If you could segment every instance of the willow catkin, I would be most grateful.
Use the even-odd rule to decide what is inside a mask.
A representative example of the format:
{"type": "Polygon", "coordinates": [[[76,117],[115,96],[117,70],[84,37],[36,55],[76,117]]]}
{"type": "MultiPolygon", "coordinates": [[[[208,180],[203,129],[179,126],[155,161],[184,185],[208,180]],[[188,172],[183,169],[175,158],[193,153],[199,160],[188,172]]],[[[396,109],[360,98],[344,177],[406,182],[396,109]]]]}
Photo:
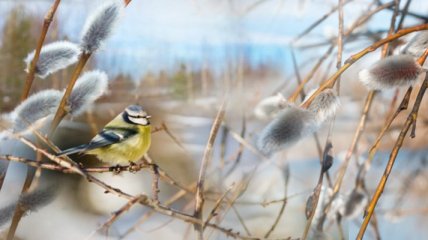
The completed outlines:
{"type": "Polygon", "coordinates": [[[99,49],[103,43],[111,34],[115,24],[119,18],[120,14],[124,7],[123,2],[118,0],[112,0],[114,1],[109,1],[94,11],[88,18],[83,29],[82,34],[81,42],[80,46],[85,53],[91,53],[99,49]]]}
{"type": "Polygon", "coordinates": [[[314,113],[296,106],[289,106],[280,112],[262,131],[257,141],[257,147],[262,153],[269,156],[273,153],[297,142],[297,141],[315,131],[318,127],[314,113]]]}
{"type": "Polygon", "coordinates": [[[308,108],[308,110],[314,113],[315,113],[318,122],[321,123],[334,116],[340,106],[340,100],[333,89],[325,89],[315,97],[308,108]]]}
{"type": "Polygon", "coordinates": [[[307,109],[292,105],[288,105],[276,115],[276,116],[262,131],[257,141],[257,147],[262,153],[268,156],[275,152],[292,145],[308,135],[317,131],[324,122],[335,114],[340,104],[339,98],[336,95],[333,90],[327,89],[318,94],[307,109]]]}
{"type": "Polygon", "coordinates": [[[58,193],[59,187],[56,183],[51,184],[51,185],[36,189],[31,192],[24,193],[19,197],[18,201],[0,209],[0,227],[12,219],[14,213],[17,206],[21,208],[26,215],[36,211],[45,206],[49,204],[54,200],[58,193]]]}
{"type": "Polygon", "coordinates": [[[55,113],[57,109],[62,96],[63,95],[61,91],[51,89],[49,90],[44,90],[32,95],[15,108],[13,112],[10,114],[10,118],[13,124],[13,130],[16,132],[24,131],[26,129],[32,124],[43,118],[55,113]]]}
{"type": "Polygon", "coordinates": [[[89,108],[91,104],[103,94],[107,91],[108,79],[107,74],[101,71],[96,70],[84,73],[77,81],[70,96],[68,101],[70,109],[69,113],[74,116],[76,116],[80,114],[89,108]]]}
{"type": "Polygon", "coordinates": [[[360,71],[359,76],[360,81],[365,85],[371,90],[383,90],[403,86],[413,85],[419,75],[423,70],[413,57],[409,55],[395,55],[383,59],[374,64],[371,68],[360,71]]]}
{"type": "MultiPolygon", "coordinates": [[[[80,53],[80,49],[76,44],[66,41],[58,41],[46,45],[42,47],[35,69],[35,74],[41,78],[44,78],[51,74],[68,66],[76,62],[80,53]]],[[[35,55],[35,51],[30,52],[25,60],[26,66],[26,71],[28,72],[32,61],[35,55]]]]}

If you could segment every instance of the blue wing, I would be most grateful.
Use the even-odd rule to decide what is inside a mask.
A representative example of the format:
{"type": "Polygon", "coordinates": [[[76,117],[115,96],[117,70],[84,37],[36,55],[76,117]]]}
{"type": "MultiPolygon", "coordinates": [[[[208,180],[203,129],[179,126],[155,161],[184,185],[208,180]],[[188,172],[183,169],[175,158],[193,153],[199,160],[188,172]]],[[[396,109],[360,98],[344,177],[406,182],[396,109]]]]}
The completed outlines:
{"type": "Polygon", "coordinates": [[[75,153],[79,153],[94,149],[108,146],[117,143],[121,142],[137,134],[138,132],[137,130],[130,128],[126,128],[106,127],[98,134],[87,144],[82,145],[75,147],[67,149],[58,153],[57,152],[57,156],[70,155],[75,153]]]}

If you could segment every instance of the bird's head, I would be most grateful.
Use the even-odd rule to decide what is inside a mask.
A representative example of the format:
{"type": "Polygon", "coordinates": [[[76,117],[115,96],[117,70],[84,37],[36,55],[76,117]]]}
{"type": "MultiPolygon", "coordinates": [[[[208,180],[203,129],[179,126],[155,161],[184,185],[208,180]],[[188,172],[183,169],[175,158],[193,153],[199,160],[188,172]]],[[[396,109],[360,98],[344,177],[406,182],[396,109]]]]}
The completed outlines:
{"type": "Polygon", "coordinates": [[[122,115],[122,116],[124,120],[125,121],[132,124],[141,125],[145,126],[150,125],[150,121],[148,120],[152,117],[146,113],[141,106],[137,105],[129,105],[124,111],[122,115]]]}

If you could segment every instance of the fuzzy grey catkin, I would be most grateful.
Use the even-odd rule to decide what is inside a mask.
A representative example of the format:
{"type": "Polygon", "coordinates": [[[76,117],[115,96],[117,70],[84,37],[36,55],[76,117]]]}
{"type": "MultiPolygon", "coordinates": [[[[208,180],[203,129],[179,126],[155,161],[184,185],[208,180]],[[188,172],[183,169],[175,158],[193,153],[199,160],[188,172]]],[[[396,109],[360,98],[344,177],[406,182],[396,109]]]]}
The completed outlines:
{"type": "Polygon", "coordinates": [[[371,90],[383,90],[401,86],[408,86],[413,84],[416,80],[419,75],[423,70],[419,64],[415,60],[412,56],[408,55],[395,55],[383,59],[374,64],[371,68],[360,71],[359,76],[360,81],[365,85],[371,90]]]}
{"type": "Polygon", "coordinates": [[[333,117],[337,110],[340,106],[340,100],[333,89],[328,89],[324,90],[316,96],[308,108],[308,110],[316,114],[317,121],[321,123],[332,117],[333,117]]]}
{"type": "Polygon", "coordinates": [[[403,54],[407,54],[411,55],[415,57],[420,57],[428,47],[428,30],[424,30],[417,33],[405,46],[402,51],[403,54]]]}
{"type": "MultiPolygon", "coordinates": [[[[51,74],[72,64],[76,62],[80,53],[80,49],[76,44],[66,41],[58,41],[46,45],[42,47],[39,58],[37,62],[35,72],[40,78],[44,78],[51,74]]],[[[32,61],[35,55],[35,51],[30,52],[25,60],[26,66],[26,71],[28,72],[32,61]]]]}
{"type": "Polygon", "coordinates": [[[82,32],[81,44],[81,49],[86,53],[91,53],[99,49],[102,44],[109,36],[113,30],[114,26],[118,19],[121,12],[124,7],[123,2],[118,0],[109,1],[97,9],[89,16],[85,24],[84,28],[82,32]]]}
{"type": "Polygon", "coordinates": [[[62,92],[57,90],[44,90],[32,95],[14,109],[10,116],[12,120],[13,124],[13,130],[16,132],[24,131],[26,129],[32,124],[41,119],[55,113],[56,111],[62,96],[62,92]]]}
{"type": "Polygon", "coordinates": [[[54,200],[57,194],[58,188],[58,184],[53,184],[50,186],[46,187],[21,195],[17,203],[13,203],[1,209],[0,210],[0,226],[1,226],[10,221],[13,216],[15,209],[18,205],[23,209],[26,215],[31,212],[36,211],[50,203],[54,200]]]}
{"type": "Polygon", "coordinates": [[[302,138],[314,132],[318,129],[319,125],[316,120],[316,116],[313,112],[294,106],[289,106],[280,112],[275,119],[270,122],[262,131],[257,141],[257,148],[264,154],[268,156],[275,152],[293,144],[302,138]]]}
{"type": "Polygon", "coordinates": [[[76,116],[87,110],[90,105],[98,98],[107,91],[108,78],[105,72],[97,71],[91,71],[84,74],[78,79],[69,99],[70,109],[70,114],[76,116]]]}

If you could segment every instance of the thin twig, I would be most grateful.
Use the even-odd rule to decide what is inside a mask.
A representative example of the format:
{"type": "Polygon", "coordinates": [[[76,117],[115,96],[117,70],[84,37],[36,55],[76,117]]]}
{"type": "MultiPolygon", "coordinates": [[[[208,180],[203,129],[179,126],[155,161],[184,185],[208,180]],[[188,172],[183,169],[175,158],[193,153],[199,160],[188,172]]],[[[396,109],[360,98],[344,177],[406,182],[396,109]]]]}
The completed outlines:
{"type": "MultiPolygon", "coordinates": [[[[225,114],[225,110],[226,100],[224,100],[219,110],[212,126],[206,147],[203,156],[200,170],[197,184],[197,188],[195,198],[195,206],[194,217],[202,221],[203,219],[203,214],[204,198],[203,194],[204,190],[204,184],[207,170],[212,158],[212,152],[214,144],[218,131],[223,120],[225,114]]],[[[195,229],[198,230],[199,234],[198,236],[200,240],[204,239],[203,238],[203,228],[199,225],[195,225],[195,229]]]]}
{"type": "MultiPolygon", "coordinates": [[[[423,20],[424,22],[428,22],[428,17],[426,15],[420,14],[413,12],[407,11],[406,13],[404,10],[400,10],[399,12],[400,14],[404,14],[404,13],[415,18],[420,19],[418,20],[423,20]]],[[[395,9],[391,6],[386,9],[394,11],[395,9]]],[[[378,4],[378,5],[382,5],[383,4],[382,1],[378,0],[377,0],[378,4]]]]}
{"type": "MultiPolygon", "coordinates": [[[[402,14],[398,24],[397,29],[401,29],[403,26],[404,21],[406,16],[407,16],[408,12],[408,10],[412,1],[413,0],[407,0],[404,7],[403,8],[402,12],[401,10],[401,14],[402,14]]],[[[399,11],[399,10],[398,6],[397,8],[394,8],[394,13],[395,11],[399,11]]]]}
{"type": "Polygon", "coordinates": [[[113,223],[122,215],[127,211],[134,205],[140,201],[143,200],[144,196],[140,195],[137,196],[130,200],[123,206],[118,210],[114,212],[110,218],[103,224],[98,228],[101,229],[105,229],[107,233],[108,231],[108,230],[113,223]]]}
{"type": "Polygon", "coordinates": [[[234,184],[232,184],[219,198],[215,203],[214,206],[209,215],[205,221],[203,228],[205,228],[206,224],[210,222],[212,219],[213,218],[218,214],[218,210],[221,205],[223,201],[226,197],[229,192],[234,188],[234,184]]]}
{"type": "MultiPolygon", "coordinates": [[[[229,169],[225,175],[226,177],[230,175],[236,168],[239,164],[243,155],[244,147],[243,143],[240,142],[239,145],[235,160],[234,159],[233,164],[229,169]]],[[[247,125],[246,121],[246,117],[245,112],[242,117],[242,122],[240,134],[239,136],[243,139],[244,139],[246,132],[247,127],[245,126],[247,125]]],[[[230,134],[230,129],[229,132],[230,134]]]]}
{"type": "MultiPolygon", "coordinates": [[[[277,226],[280,220],[283,215],[286,206],[288,201],[288,198],[284,198],[284,199],[279,212],[273,224],[264,237],[267,238],[273,233],[277,226]]],[[[288,166],[288,164],[283,171],[283,175],[285,183],[284,184],[284,196],[287,196],[289,179],[290,174],[290,170],[288,166]]]]}
{"type": "Polygon", "coordinates": [[[160,191],[159,186],[159,177],[160,179],[158,168],[156,165],[152,165],[153,182],[152,183],[153,200],[159,203],[159,196],[158,196],[160,191]]]}
{"type": "MultiPolygon", "coordinates": [[[[294,43],[296,42],[311,31],[315,28],[340,8],[340,4],[336,5],[338,6],[333,7],[330,11],[326,13],[319,19],[312,24],[296,37],[293,39],[292,43],[294,43]]],[[[348,0],[342,4],[342,7],[347,4],[353,1],[354,0],[348,0]]]]}
{"type": "Polygon", "coordinates": [[[309,203],[309,204],[306,205],[306,209],[307,223],[306,223],[302,237],[302,240],[306,240],[308,237],[311,225],[314,218],[320,195],[322,188],[323,176],[324,176],[322,168],[321,169],[317,184],[314,189],[310,197],[311,198],[312,198],[309,203]]]}
{"type": "Polygon", "coordinates": [[[165,122],[162,122],[161,127],[174,142],[181,148],[186,151],[187,151],[186,149],[174,134],[170,131],[165,122]]]}

